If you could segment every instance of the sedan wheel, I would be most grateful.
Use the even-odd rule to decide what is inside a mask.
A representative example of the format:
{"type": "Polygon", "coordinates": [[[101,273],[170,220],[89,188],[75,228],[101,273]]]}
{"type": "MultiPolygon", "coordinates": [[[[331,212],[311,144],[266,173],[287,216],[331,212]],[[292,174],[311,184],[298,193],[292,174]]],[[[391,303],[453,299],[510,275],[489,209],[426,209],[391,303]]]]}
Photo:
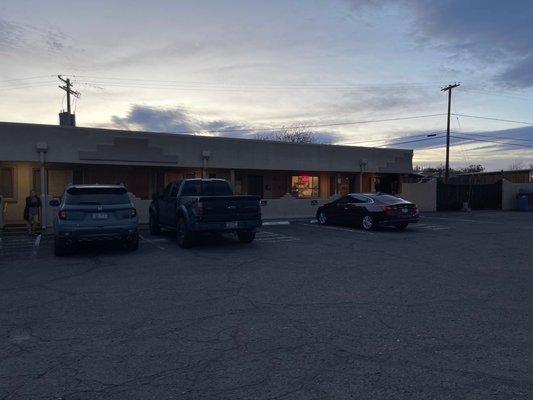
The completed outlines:
{"type": "Polygon", "coordinates": [[[372,230],[374,227],[374,220],[372,216],[370,215],[365,215],[362,220],[362,228],[365,230],[372,230]]]}
{"type": "Polygon", "coordinates": [[[318,222],[322,225],[326,225],[327,223],[327,218],[324,211],[321,211],[318,216],[318,222]]]}

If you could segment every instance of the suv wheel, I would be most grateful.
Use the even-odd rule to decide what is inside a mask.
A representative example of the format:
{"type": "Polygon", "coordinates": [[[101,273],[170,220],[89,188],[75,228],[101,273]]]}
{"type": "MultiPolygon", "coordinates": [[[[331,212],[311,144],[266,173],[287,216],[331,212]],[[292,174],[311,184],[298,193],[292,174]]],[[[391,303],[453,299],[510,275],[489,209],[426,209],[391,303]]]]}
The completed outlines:
{"type": "Polygon", "coordinates": [[[127,250],[131,251],[135,251],[138,250],[139,244],[139,239],[138,235],[135,235],[131,241],[126,242],[125,246],[127,250]]]}
{"type": "Polygon", "coordinates": [[[157,218],[152,214],[154,213],[150,213],[149,218],[149,230],[151,235],[158,235],[162,232],[161,231],[157,218]]]}
{"type": "Polygon", "coordinates": [[[255,235],[256,235],[255,231],[237,231],[237,236],[240,242],[245,243],[250,243],[255,239],[255,235]]]}
{"type": "Polygon", "coordinates": [[[58,239],[55,239],[54,242],[54,255],[57,256],[63,256],[67,254],[67,250],[66,246],[64,242],[58,239]]]}
{"type": "Polygon", "coordinates": [[[183,248],[191,248],[194,244],[194,233],[189,231],[187,227],[185,219],[182,217],[177,221],[176,233],[177,241],[179,246],[183,248]]]}

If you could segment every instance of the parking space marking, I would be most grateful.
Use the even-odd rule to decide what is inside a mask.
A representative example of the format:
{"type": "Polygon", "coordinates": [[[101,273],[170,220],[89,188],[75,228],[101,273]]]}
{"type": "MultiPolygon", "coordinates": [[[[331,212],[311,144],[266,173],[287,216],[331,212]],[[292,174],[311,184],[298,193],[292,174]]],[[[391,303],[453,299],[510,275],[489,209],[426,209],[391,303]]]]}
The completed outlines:
{"type": "Polygon", "coordinates": [[[296,237],[281,234],[263,230],[261,230],[256,233],[256,237],[255,240],[257,241],[268,242],[282,242],[297,241],[301,239],[296,237]]]}
{"type": "Polygon", "coordinates": [[[451,226],[430,225],[422,223],[412,224],[413,229],[414,228],[418,228],[432,230],[448,230],[452,228],[451,226]]]}
{"type": "Polygon", "coordinates": [[[4,236],[0,238],[0,257],[19,259],[30,257],[36,257],[41,243],[42,236],[38,234],[35,239],[31,236],[23,235],[4,236]]]}
{"type": "Polygon", "coordinates": [[[490,221],[484,221],[468,219],[461,218],[445,217],[439,217],[422,215],[421,218],[424,219],[435,219],[451,221],[466,222],[478,223],[493,224],[498,224],[498,222],[490,221]]]}
{"type": "Polygon", "coordinates": [[[307,223],[302,223],[302,225],[319,228],[320,229],[328,229],[340,231],[344,231],[366,235],[375,235],[373,234],[375,233],[366,231],[348,228],[341,227],[337,226],[332,226],[322,225],[307,223]]]}
{"type": "Polygon", "coordinates": [[[288,221],[267,221],[262,223],[263,226],[267,226],[284,225],[288,225],[291,223],[288,221]]]}
{"type": "MultiPolygon", "coordinates": [[[[146,238],[142,235],[139,235],[139,238],[144,241],[151,244],[157,248],[161,250],[165,250],[165,248],[159,245],[153,240],[146,238]]],[[[162,239],[157,239],[160,240],[162,239]]]]}

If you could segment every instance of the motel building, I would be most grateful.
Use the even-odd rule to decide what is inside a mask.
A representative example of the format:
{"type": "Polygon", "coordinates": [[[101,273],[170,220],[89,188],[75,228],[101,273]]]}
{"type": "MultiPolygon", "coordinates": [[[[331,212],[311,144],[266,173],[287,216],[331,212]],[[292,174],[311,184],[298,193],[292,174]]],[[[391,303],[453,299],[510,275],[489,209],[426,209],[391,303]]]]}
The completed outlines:
{"type": "Polygon", "coordinates": [[[122,183],[127,187],[138,210],[141,222],[148,220],[148,208],[152,194],[161,193],[166,184],[174,180],[205,177],[226,179],[231,183],[236,194],[261,196],[262,218],[313,217],[317,207],[333,198],[352,192],[370,192],[377,191],[396,194],[401,192],[402,182],[412,171],[413,150],[375,148],[317,144],[301,144],[271,141],[177,134],[142,132],[63,126],[13,123],[0,123],[0,194],[2,201],[1,209],[4,224],[22,224],[25,199],[33,188],[41,197],[45,206],[43,218],[45,226],[50,226],[54,212],[48,204],[50,199],[60,197],[67,184],[122,183]]]}

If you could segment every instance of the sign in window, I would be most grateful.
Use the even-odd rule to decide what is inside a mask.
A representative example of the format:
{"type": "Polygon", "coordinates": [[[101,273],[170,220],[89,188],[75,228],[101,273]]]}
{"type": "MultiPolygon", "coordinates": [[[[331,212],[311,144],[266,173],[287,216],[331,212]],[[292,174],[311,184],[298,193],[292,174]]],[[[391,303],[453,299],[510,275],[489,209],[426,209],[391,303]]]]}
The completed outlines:
{"type": "Polygon", "coordinates": [[[299,198],[308,198],[319,197],[319,176],[310,176],[302,175],[300,176],[292,176],[291,179],[292,195],[299,198]]]}

